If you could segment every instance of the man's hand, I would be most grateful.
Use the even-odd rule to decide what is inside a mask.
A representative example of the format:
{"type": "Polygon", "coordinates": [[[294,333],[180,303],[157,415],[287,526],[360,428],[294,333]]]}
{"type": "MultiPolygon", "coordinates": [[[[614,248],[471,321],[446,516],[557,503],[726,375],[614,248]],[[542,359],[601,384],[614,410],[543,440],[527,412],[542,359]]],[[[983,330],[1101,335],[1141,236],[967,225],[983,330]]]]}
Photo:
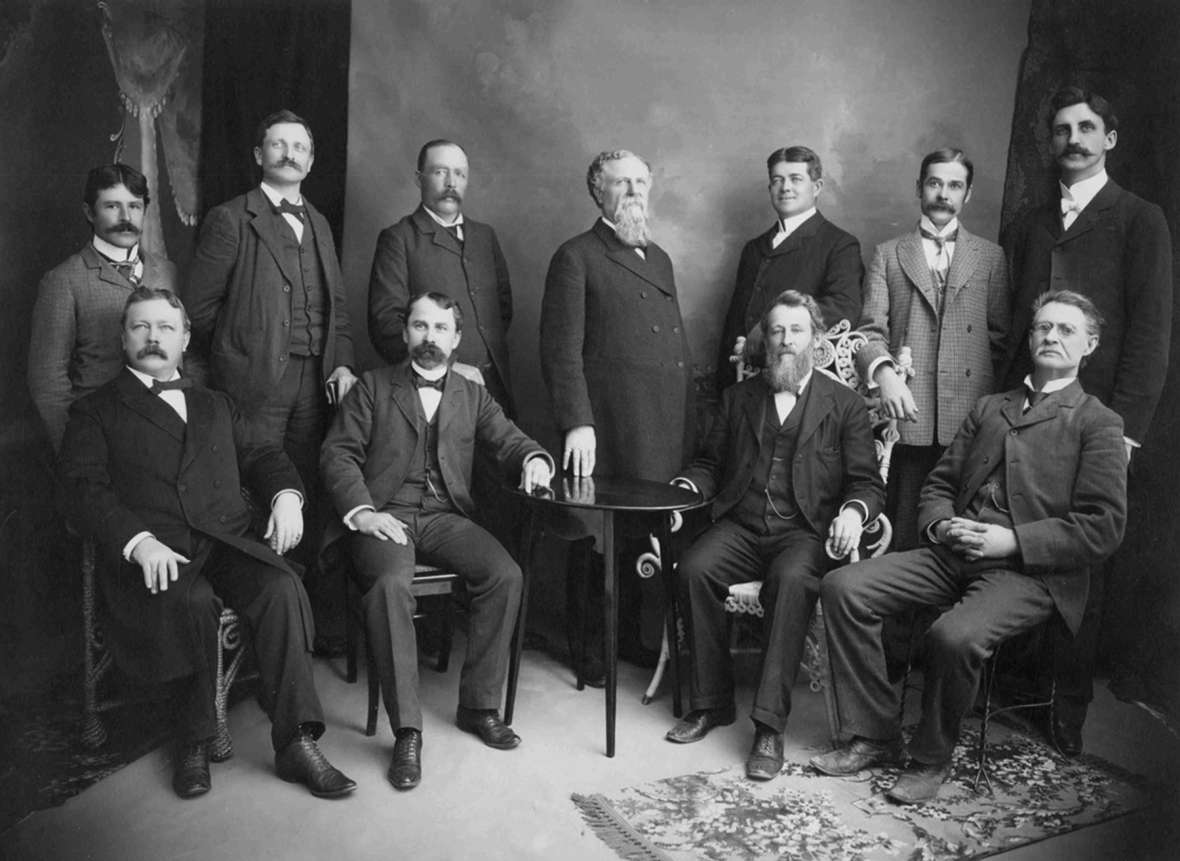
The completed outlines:
{"type": "Polygon", "coordinates": [[[326,385],[330,391],[334,382],[336,385],[336,406],[340,403],[351,389],[358,381],[358,379],[347,366],[338,366],[329,377],[326,383],[326,385]]]}
{"type": "Polygon", "coordinates": [[[352,522],[358,532],[382,540],[392,540],[399,544],[408,544],[407,525],[387,512],[379,512],[372,510],[364,510],[353,515],[352,522]]]}
{"type": "Polygon", "coordinates": [[[179,575],[179,566],[191,562],[188,558],[174,551],[152,536],[148,536],[139,541],[131,551],[131,560],[140,566],[146,587],[153,595],[168,589],[169,582],[175,582],[179,575]]]}
{"type": "Polygon", "coordinates": [[[296,492],[281,492],[275,498],[264,536],[275,553],[282,555],[298,545],[302,538],[303,530],[302,501],[296,492]]]}
{"type": "Polygon", "coordinates": [[[852,506],[847,506],[832,521],[829,528],[828,548],[833,558],[841,559],[849,555],[859,544],[864,525],[861,514],[852,506]]]}
{"type": "Polygon", "coordinates": [[[548,461],[545,457],[531,457],[523,466],[520,487],[526,493],[531,493],[535,487],[549,488],[552,474],[548,461]]]}
{"type": "Polygon", "coordinates": [[[954,552],[971,562],[980,559],[998,559],[1018,555],[1019,549],[1014,530],[994,524],[983,523],[966,518],[954,517],[942,522],[936,530],[936,537],[954,552]]]}
{"type": "Polygon", "coordinates": [[[564,444],[562,466],[563,471],[572,471],[573,475],[580,477],[588,477],[592,475],[596,461],[596,436],[594,427],[590,425],[585,425],[571,428],[566,434],[564,444]]]}
{"type": "Polygon", "coordinates": [[[904,380],[889,363],[885,362],[875,372],[874,379],[879,389],[882,410],[888,418],[916,423],[919,412],[910,389],[905,384],[904,380]]]}

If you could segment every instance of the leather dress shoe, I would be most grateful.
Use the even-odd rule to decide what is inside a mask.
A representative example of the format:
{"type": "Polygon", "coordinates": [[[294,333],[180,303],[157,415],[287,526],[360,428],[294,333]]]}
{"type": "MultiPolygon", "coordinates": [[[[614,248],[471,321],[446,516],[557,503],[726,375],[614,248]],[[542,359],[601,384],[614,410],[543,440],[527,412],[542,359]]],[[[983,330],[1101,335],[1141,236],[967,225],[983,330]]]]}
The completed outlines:
{"type": "Polygon", "coordinates": [[[700,741],[715,727],[732,725],[736,718],[735,707],[731,705],[727,707],[715,709],[701,709],[690,712],[668,731],[665,737],[668,741],[680,744],[686,744],[700,741]]]}
{"type": "Polygon", "coordinates": [[[185,744],[178,750],[172,784],[175,792],[181,799],[191,799],[209,792],[211,785],[209,762],[209,743],[203,740],[185,744]]]}
{"type": "Polygon", "coordinates": [[[940,788],[949,775],[950,762],[931,765],[912,761],[902,773],[892,787],[885,792],[885,796],[892,801],[902,804],[916,804],[926,802],[936,797],[940,788]]]}
{"type": "Polygon", "coordinates": [[[757,726],[751,750],[746,761],[746,776],[753,780],[767,781],[776,778],[783,766],[783,735],[768,727],[757,726]]]}
{"type": "Polygon", "coordinates": [[[581,664],[580,675],[582,681],[584,685],[592,688],[601,689],[605,687],[606,681],[606,673],[603,661],[599,658],[591,656],[587,656],[581,664]]]}
{"type": "Polygon", "coordinates": [[[477,735],[485,745],[496,749],[507,750],[517,747],[521,742],[520,737],[501,720],[495,709],[471,709],[459,705],[455,724],[463,731],[477,735]]]}
{"type": "Polygon", "coordinates": [[[415,729],[403,729],[398,732],[394,747],[393,756],[387,774],[387,779],[397,790],[408,790],[417,786],[421,779],[421,759],[422,735],[420,731],[415,729]]]}
{"type": "Polygon", "coordinates": [[[351,793],[356,787],[356,783],[330,764],[320,750],[311,734],[302,730],[298,736],[275,755],[276,774],[284,781],[304,784],[314,796],[324,798],[337,798],[351,793]]]}
{"type": "Polygon", "coordinates": [[[812,757],[809,761],[811,766],[822,773],[833,776],[847,776],[877,765],[898,763],[902,756],[902,744],[900,738],[884,741],[876,741],[858,737],[850,743],[836,750],[812,757]]]}
{"type": "Polygon", "coordinates": [[[1061,754],[1070,758],[1080,755],[1083,749],[1082,726],[1078,723],[1065,719],[1060,714],[1054,714],[1051,725],[1050,740],[1061,754]]]}

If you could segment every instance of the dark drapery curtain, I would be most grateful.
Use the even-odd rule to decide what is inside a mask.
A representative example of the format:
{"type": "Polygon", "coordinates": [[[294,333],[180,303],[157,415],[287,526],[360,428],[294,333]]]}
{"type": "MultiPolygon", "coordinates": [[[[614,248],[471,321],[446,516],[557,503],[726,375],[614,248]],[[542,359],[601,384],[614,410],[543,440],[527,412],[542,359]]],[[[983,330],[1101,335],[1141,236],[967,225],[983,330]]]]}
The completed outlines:
{"type": "Polygon", "coordinates": [[[343,223],[347,145],[351,1],[347,0],[206,0],[204,53],[203,124],[201,139],[201,213],[257,184],[261,177],[252,155],[256,125],[266,114],[288,107],[308,122],[314,135],[315,163],[302,189],[310,201],[323,212],[331,226],[339,249],[343,223]]]}
{"type": "MultiPolygon", "coordinates": [[[[1049,150],[1048,102],[1055,89],[1068,84],[1082,85],[1109,98],[1119,119],[1118,143],[1107,159],[1108,172],[1120,185],[1161,206],[1171,227],[1173,252],[1180,251],[1180,56],[1180,5],[1171,0],[1116,2],[1109,0],[1033,0],[1026,48],[1016,98],[1002,215],[1002,235],[1023,213],[1054,198],[1057,176],[1049,150]]],[[[1130,483],[1130,516],[1125,540],[1107,575],[1099,664],[1112,675],[1111,689],[1123,699],[1142,702],[1161,710],[1176,726],[1180,721],[1180,507],[1180,449],[1180,331],[1174,318],[1169,372],[1162,400],[1143,448],[1134,455],[1130,483]]]]}

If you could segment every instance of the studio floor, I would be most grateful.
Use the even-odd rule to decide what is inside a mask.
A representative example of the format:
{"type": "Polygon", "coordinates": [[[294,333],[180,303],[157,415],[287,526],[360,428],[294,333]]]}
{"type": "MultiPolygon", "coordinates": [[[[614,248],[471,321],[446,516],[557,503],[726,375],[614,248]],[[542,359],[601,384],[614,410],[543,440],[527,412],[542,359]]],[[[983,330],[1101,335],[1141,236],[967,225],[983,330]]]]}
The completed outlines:
{"type": "MultiPolygon", "coordinates": [[[[662,739],[672,720],[668,691],[648,706],[639,701],[650,671],[620,663],[617,756],[604,757],[604,695],[596,690],[577,691],[566,667],[542,651],[525,651],[515,724],[524,744],[510,753],[489,749],[453,726],[460,650],[446,675],[421,669],[425,719],[422,784],[412,792],[398,793],[384,779],[394,740],[384,716],[374,739],[363,736],[366,686],[343,681],[342,662],[316,661],[317,682],[330,726],[320,745],[332,762],[360,784],[353,797],[326,802],[274,777],[268,722],[252,699],[235,706],[230,716],[235,758],[213,767],[213,792],[195,801],[178,801],[170,787],[171,768],[164,749],[151,752],[57,808],[34,813],[0,836],[0,858],[9,860],[200,861],[219,859],[573,859],[613,861],[617,856],[586,827],[570,798],[571,793],[607,793],[649,780],[743,762],[752,736],[748,719],[715,731],[701,743],[678,747],[662,739]]],[[[1174,785],[1180,766],[1180,742],[1142,709],[1115,700],[1102,683],[1085,733],[1086,750],[1165,785],[1174,785]]],[[[1155,808],[1005,853],[1005,861],[1176,858],[1176,810],[1155,808]]],[[[827,745],[822,699],[800,684],[787,736],[787,747],[818,751],[827,745]]],[[[752,693],[747,678],[738,697],[739,713],[748,709],[752,693]]]]}

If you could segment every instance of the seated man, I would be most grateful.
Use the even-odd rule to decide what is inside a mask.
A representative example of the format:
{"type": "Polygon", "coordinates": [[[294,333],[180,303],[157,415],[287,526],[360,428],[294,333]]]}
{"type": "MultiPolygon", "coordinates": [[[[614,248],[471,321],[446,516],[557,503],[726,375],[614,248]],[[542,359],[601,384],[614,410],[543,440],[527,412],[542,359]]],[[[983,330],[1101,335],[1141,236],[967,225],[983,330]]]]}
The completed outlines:
{"type": "Polygon", "coordinates": [[[864,524],[879,514],[884,498],[867,411],[861,395],[813,368],[814,345],[824,331],[817,300],[790,289],[777,297],[761,320],[768,364],[761,374],[723,391],[720,411],[701,455],[677,481],[715,498],[711,513],[714,525],[685,552],[678,570],[679,601],[687,620],[692,655],[690,712],[667,733],[667,740],[684,744],[700,740],[715,726],[731,724],[735,718],[732,666],[728,648],[724,601],[732,584],[762,577],[761,602],[766,612],[761,676],[752,711],[756,737],[745,767],[750,778],[769,781],[779,773],[783,760],[783,733],[790,709],[790,698],[820,582],[829,565],[824,546],[826,537],[839,557],[845,555],[858,544],[864,524]]]}
{"type": "Polygon", "coordinates": [[[916,606],[954,604],[930,627],[921,719],[909,746],[910,764],[886,795],[900,804],[931,800],[946,779],[961,720],[974,701],[984,662],[1002,640],[1042,623],[1057,611],[1071,631],[1076,633],[1086,601],[1090,567],[1112,553],[1121,542],[1126,518],[1126,478],[1123,424],[1118,415],[1084,392],[1076,379],[1080,365],[1097,348],[1101,321],[1092,301],[1070,290],[1044,293],[1035,304],[1029,344],[1035,368],[1022,389],[981,397],[924,485],[919,506],[919,528],[930,546],[850,565],[828,575],[821,589],[840,724],[853,737],[843,748],[812,758],[811,766],[829,775],[846,775],[901,756],[897,692],[887,679],[881,640],[882,618],[916,606]]]}
{"type": "Polygon", "coordinates": [[[397,789],[412,789],[421,779],[422,716],[417,691],[417,651],[413,620],[415,602],[410,586],[418,557],[459,573],[471,598],[467,653],[461,674],[457,725],[495,749],[514,749],[521,739],[497,715],[509,660],[510,642],[520,603],[522,579],[518,565],[493,536],[472,521],[471,475],[477,444],[507,473],[520,472],[524,490],[548,486],[553,470],[552,458],[508,419],[487,389],[447,369],[462,334],[462,312],[453,298],[433,292],[415,295],[409,302],[403,336],[409,349],[409,361],[366,373],[342,404],[321,450],[321,476],[341,520],[329,527],[328,542],[347,536],[356,581],[362,593],[369,642],[377,664],[385,705],[396,740],[388,778],[397,789]]]}
{"type": "Polygon", "coordinates": [[[352,791],[356,784],[329,764],[314,742],[324,731],[323,713],[313,684],[310,650],[313,635],[309,605],[300,580],[280,555],[298,543],[302,534],[302,486],[291,462],[277,445],[241,446],[242,426],[227,396],[192,385],[176,370],[189,339],[189,320],[178,297],[163,288],[138,287],[127,296],[121,337],[128,364],[111,382],[72,404],[62,448],[60,470],[70,518],[83,535],[100,543],[105,559],[97,577],[110,618],[107,633],[117,663],[131,675],[155,683],[192,676],[173,786],[182,799],[198,796],[210,790],[209,741],[215,733],[215,669],[219,656],[218,625],[223,601],[248,624],[261,676],[259,699],[271,718],[276,771],[283,780],[303,783],[318,797],[339,797],[352,791]],[[271,511],[266,533],[269,547],[248,535],[252,515],[241,494],[239,468],[271,511]]]}

